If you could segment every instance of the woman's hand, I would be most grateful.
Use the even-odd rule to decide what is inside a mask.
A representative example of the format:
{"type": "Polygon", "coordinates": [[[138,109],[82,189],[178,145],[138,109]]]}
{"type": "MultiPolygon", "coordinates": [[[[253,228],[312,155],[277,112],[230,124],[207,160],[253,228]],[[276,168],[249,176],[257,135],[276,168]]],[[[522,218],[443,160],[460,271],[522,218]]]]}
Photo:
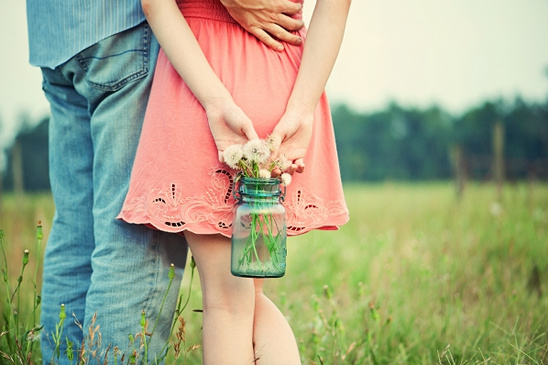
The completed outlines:
{"type": "Polygon", "coordinates": [[[223,155],[224,150],[229,146],[236,144],[244,144],[249,140],[258,138],[252,122],[242,110],[237,105],[233,103],[226,103],[221,107],[210,110],[206,110],[209,126],[215,142],[218,152],[218,157],[220,162],[224,162],[223,155]]]}
{"type": "Polygon", "coordinates": [[[312,134],[313,122],[313,114],[302,115],[293,113],[285,113],[282,117],[270,135],[273,147],[273,156],[282,158],[289,162],[285,170],[291,174],[295,172],[303,172],[305,167],[304,158],[310,142],[312,134]]]}

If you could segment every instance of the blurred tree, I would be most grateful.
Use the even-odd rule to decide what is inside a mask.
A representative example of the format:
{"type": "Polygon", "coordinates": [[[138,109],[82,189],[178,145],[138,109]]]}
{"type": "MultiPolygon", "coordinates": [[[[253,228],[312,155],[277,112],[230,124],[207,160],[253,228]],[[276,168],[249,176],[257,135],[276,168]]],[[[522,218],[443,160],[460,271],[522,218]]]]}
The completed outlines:
{"type": "Polygon", "coordinates": [[[492,132],[494,123],[498,120],[503,119],[501,112],[504,108],[503,104],[500,100],[499,102],[486,102],[482,105],[466,112],[458,119],[454,122],[454,133],[455,141],[462,146],[463,151],[466,162],[469,177],[476,179],[485,179],[489,177],[490,171],[492,164],[492,132]]]}
{"type": "MultiPolygon", "coordinates": [[[[452,169],[451,158],[459,157],[461,168],[458,172],[461,180],[457,189],[463,188],[463,177],[479,180],[491,179],[493,175],[493,124],[499,120],[503,125],[505,172],[509,179],[523,179],[529,177],[548,179],[548,99],[542,104],[529,104],[518,98],[514,102],[488,101],[468,110],[458,117],[452,116],[436,105],[426,109],[408,108],[392,103],[382,110],[368,113],[359,113],[344,105],[333,106],[333,118],[342,179],[346,182],[361,181],[405,180],[409,181],[430,180],[447,180],[457,177],[457,171],[452,169]]],[[[32,123],[22,114],[20,123],[21,127],[14,144],[9,150],[3,185],[6,190],[14,188],[13,160],[20,145],[22,166],[21,174],[25,190],[49,190],[47,138],[49,119],[44,117],[39,123],[32,123]]]]}
{"type": "Polygon", "coordinates": [[[5,178],[5,188],[11,190],[18,190],[17,183],[19,181],[24,191],[28,191],[49,190],[49,179],[48,170],[49,166],[48,157],[48,145],[47,147],[48,133],[49,117],[45,117],[34,127],[22,117],[21,128],[12,146],[8,151],[7,156],[8,161],[5,178]],[[20,176],[18,176],[18,169],[20,172],[20,176]],[[17,161],[19,157],[20,155],[20,162],[17,161]]]}
{"type": "Polygon", "coordinates": [[[548,172],[548,101],[543,105],[527,105],[522,99],[518,98],[505,116],[505,123],[506,155],[508,163],[506,167],[510,176],[517,178],[546,176],[548,172]]]}
{"type": "Polygon", "coordinates": [[[393,102],[386,110],[366,115],[359,115],[351,111],[345,106],[340,106],[334,109],[333,116],[343,180],[363,180],[376,181],[388,179],[396,180],[445,179],[451,177],[451,169],[447,146],[452,123],[452,118],[438,107],[433,107],[424,111],[414,109],[406,110],[393,102]]]}
{"type": "Polygon", "coordinates": [[[435,106],[422,110],[405,108],[393,103],[383,110],[368,114],[357,113],[342,104],[332,109],[342,176],[344,181],[415,180],[432,180],[449,179],[457,174],[451,167],[451,151],[455,159],[457,150],[460,166],[459,175],[481,180],[493,178],[493,129],[496,122],[502,123],[504,134],[504,170],[509,178],[522,179],[532,175],[543,178],[548,178],[548,100],[543,104],[528,104],[518,98],[512,103],[497,101],[488,101],[456,117],[435,106]]]}

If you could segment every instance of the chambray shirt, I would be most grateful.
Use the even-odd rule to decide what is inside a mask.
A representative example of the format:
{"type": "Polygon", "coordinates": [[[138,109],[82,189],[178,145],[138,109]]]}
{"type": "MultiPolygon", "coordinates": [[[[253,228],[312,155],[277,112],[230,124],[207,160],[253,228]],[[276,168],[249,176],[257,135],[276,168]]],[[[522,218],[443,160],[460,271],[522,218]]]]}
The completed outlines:
{"type": "Polygon", "coordinates": [[[81,51],[103,39],[139,24],[145,20],[141,7],[140,0],[27,0],[27,15],[30,63],[36,66],[54,68],[64,63],[81,51]]]}

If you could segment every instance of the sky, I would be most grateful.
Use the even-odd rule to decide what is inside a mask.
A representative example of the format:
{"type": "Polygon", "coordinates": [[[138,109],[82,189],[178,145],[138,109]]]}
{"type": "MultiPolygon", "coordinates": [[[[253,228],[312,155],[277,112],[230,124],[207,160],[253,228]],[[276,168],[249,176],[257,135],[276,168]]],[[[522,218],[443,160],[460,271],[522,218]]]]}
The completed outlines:
{"type": "MultiPolygon", "coordinates": [[[[426,107],[436,104],[455,114],[459,113],[484,101],[500,98],[512,100],[519,95],[527,101],[545,101],[548,97],[548,0],[353,0],[347,25],[345,37],[337,62],[327,86],[328,95],[333,103],[345,103],[355,110],[362,112],[378,110],[395,101],[405,106],[426,107]]],[[[28,48],[24,0],[0,0],[0,49],[4,50],[0,62],[0,124],[0,148],[9,144],[16,130],[16,122],[23,111],[34,120],[48,114],[48,106],[42,92],[40,71],[28,64],[28,48]]],[[[305,0],[305,19],[309,19],[315,1],[305,0]]]]}

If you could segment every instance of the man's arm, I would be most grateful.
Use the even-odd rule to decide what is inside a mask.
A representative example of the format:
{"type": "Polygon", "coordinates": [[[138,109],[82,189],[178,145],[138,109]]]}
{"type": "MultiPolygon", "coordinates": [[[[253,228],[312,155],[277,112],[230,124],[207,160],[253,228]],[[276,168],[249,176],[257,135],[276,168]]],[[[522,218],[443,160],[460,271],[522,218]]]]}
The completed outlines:
{"type": "Polygon", "coordinates": [[[271,48],[278,51],[283,51],[283,46],[282,41],[294,45],[300,45],[303,39],[296,35],[289,32],[301,29],[304,25],[303,20],[294,19],[290,16],[295,14],[301,10],[302,4],[287,0],[220,0],[230,14],[242,27],[255,36],[262,42],[271,48]]]}

